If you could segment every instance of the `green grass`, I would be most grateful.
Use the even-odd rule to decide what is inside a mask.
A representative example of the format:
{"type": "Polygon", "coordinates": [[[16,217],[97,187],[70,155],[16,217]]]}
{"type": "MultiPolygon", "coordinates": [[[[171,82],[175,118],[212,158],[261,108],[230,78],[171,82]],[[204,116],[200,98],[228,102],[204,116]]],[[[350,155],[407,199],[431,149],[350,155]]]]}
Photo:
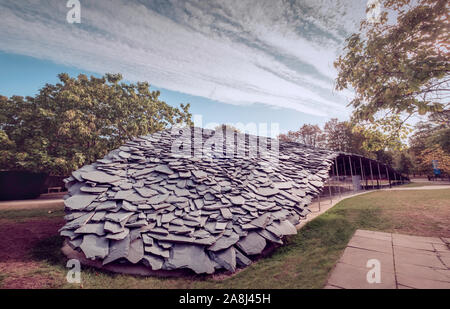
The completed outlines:
{"type": "Polygon", "coordinates": [[[436,181],[432,182],[410,182],[412,183],[402,185],[401,187],[416,187],[427,186],[444,185],[448,185],[448,183],[444,183],[440,181],[436,181]]]}
{"type": "MultiPolygon", "coordinates": [[[[286,245],[277,249],[269,256],[258,261],[247,268],[232,276],[195,276],[180,278],[168,278],[146,277],[114,274],[83,266],[81,275],[83,288],[245,288],[322,288],[325,284],[329,273],[339,258],[356,229],[365,229],[381,231],[407,233],[416,235],[449,237],[448,233],[450,190],[382,191],[374,192],[347,199],[305,225],[296,235],[286,239],[286,245]]],[[[39,261],[41,266],[32,272],[38,274],[46,274],[55,279],[51,287],[68,288],[76,288],[80,286],[66,283],[65,278],[67,269],[65,267],[66,259],[61,253],[62,238],[56,235],[38,242],[30,253],[33,260],[39,261]]]]}
{"type": "Polygon", "coordinates": [[[4,219],[13,221],[20,222],[33,218],[45,217],[48,218],[54,218],[58,217],[60,218],[64,216],[64,210],[60,207],[51,207],[47,208],[26,209],[14,210],[0,210],[0,219],[4,219]]]}
{"type": "Polygon", "coordinates": [[[6,280],[7,276],[8,275],[0,273],[0,289],[2,286],[2,284],[4,280],[5,278],[6,280]]]}

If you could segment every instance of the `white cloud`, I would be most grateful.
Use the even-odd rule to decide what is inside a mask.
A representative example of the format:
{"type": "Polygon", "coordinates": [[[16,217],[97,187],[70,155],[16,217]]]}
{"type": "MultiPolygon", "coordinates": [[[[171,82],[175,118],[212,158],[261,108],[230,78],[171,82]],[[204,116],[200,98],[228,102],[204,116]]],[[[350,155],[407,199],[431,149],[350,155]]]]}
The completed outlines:
{"type": "Polygon", "coordinates": [[[336,1],[330,9],[328,1],[303,1],[290,6],[284,1],[262,0],[218,1],[167,1],[161,7],[150,1],[140,3],[122,0],[81,2],[81,24],[68,24],[65,19],[67,11],[64,1],[13,1],[3,0],[0,5],[0,50],[41,58],[99,73],[120,72],[129,80],[146,80],[159,87],[233,104],[265,103],[272,106],[289,108],[313,115],[325,116],[347,113],[345,107],[346,99],[332,91],[335,72],[332,65],[345,33],[350,31],[364,10],[364,3],[355,6],[358,12],[350,12],[349,1],[336,1]]]}

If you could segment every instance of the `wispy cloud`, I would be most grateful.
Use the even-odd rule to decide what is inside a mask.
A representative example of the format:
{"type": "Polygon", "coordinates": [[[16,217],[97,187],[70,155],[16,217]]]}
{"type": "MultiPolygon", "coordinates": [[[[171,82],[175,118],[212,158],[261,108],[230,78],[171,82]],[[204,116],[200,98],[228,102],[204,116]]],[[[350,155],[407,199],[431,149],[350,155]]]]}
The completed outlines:
{"type": "Polygon", "coordinates": [[[262,0],[148,1],[141,0],[81,1],[81,24],[67,24],[66,19],[67,8],[64,1],[58,0],[37,1],[33,0],[0,0],[0,50],[41,58],[99,73],[110,72],[121,72],[129,80],[146,80],[159,87],[233,104],[261,103],[277,107],[289,108],[313,115],[327,116],[345,113],[346,99],[333,91],[333,80],[336,74],[332,64],[345,38],[355,27],[364,14],[365,1],[332,1],[320,0],[290,1],[262,0]]]}

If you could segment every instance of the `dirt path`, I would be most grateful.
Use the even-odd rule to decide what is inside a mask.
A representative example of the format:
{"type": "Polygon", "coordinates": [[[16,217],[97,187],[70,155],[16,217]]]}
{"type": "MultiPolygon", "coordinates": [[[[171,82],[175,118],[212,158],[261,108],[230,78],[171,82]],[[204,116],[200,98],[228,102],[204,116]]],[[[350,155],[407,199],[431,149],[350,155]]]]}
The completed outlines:
{"type": "Polygon", "coordinates": [[[54,279],[43,274],[32,274],[33,270],[39,269],[39,262],[32,259],[30,253],[33,247],[41,240],[56,234],[58,230],[63,224],[63,220],[59,218],[53,219],[44,219],[41,218],[28,220],[24,222],[15,222],[7,220],[0,220],[0,258],[0,275],[7,277],[2,280],[1,288],[41,288],[49,286],[54,279]]]}
{"type": "Polygon", "coordinates": [[[63,207],[64,203],[62,199],[57,199],[53,200],[30,200],[8,201],[4,201],[0,202],[0,210],[17,210],[25,209],[48,208],[52,208],[60,206],[63,207]]]}

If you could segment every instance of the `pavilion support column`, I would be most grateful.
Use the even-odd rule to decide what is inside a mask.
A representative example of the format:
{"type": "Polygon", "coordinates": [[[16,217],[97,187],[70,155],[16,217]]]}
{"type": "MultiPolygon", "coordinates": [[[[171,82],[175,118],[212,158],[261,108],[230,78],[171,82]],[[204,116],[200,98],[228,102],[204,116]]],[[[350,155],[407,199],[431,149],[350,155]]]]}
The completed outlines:
{"type": "Polygon", "coordinates": [[[376,188],[374,186],[374,182],[373,173],[371,161],[369,161],[370,165],[371,180],[372,185],[372,189],[376,188]]]}
{"type": "Polygon", "coordinates": [[[351,177],[351,184],[353,188],[353,191],[355,191],[355,188],[353,184],[353,172],[352,163],[351,156],[348,156],[349,160],[350,167],[351,177]]]}
{"type": "Polygon", "coordinates": [[[338,185],[339,195],[341,199],[342,197],[341,188],[339,182],[340,182],[339,175],[338,162],[336,157],[335,160],[336,174],[338,181],[338,185]]]}
{"type": "Polygon", "coordinates": [[[381,189],[381,179],[380,166],[378,161],[377,166],[378,164],[378,170],[379,184],[379,189],[381,189]]]}
{"type": "Polygon", "coordinates": [[[343,173],[344,183],[347,178],[346,168],[345,157],[342,158],[343,166],[343,173]]]}
{"type": "Polygon", "coordinates": [[[330,199],[330,205],[332,205],[332,199],[331,184],[331,178],[329,178],[328,183],[328,187],[330,199]]]}
{"type": "Polygon", "coordinates": [[[365,179],[364,174],[362,162],[362,158],[361,157],[359,158],[360,160],[361,176],[361,180],[364,186],[363,190],[364,189],[365,191],[366,187],[364,184],[364,177],[365,179]]]}
{"type": "Polygon", "coordinates": [[[392,188],[391,182],[388,169],[387,165],[385,166],[386,170],[386,173],[389,184],[389,187],[392,188]]]}

